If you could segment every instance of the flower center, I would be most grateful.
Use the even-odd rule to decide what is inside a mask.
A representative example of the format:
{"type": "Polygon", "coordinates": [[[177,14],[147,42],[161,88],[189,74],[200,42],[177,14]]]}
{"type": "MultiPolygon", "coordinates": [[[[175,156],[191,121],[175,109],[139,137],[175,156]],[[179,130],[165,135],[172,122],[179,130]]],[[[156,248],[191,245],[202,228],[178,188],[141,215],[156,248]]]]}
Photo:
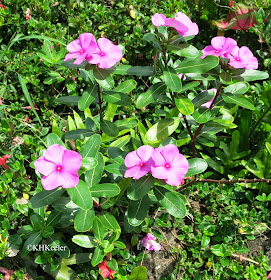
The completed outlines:
{"type": "Polygon", "coordinates": [[[62,169],[62,167],[61,166],[57,166],[57,171],[61,171],[62,169]]]}
{"type": "Polygon", "coordinates": [[[104,56],[104,53],[102,52],[101,51],[100,56],[104,56]]]}
{"type": "Polygon", "coordinates": [[[237,56],[236,61],[240,61],[240,58],[238,57],[237,56]]]}
{"type": "Polygon", "coordinates": [[[140,166],[142,167],[146,164],[143,163],[141,163],[140,166]]]}
{"type": "Polygon", "coordinates": [[[168,164],[165,165],[166,168],[170,168],[170,165],[168,164]]]}
{"type": "Polygon", "coordinates": [[[80,52],[80,53],[84,53],[84,52],[83,48],[80,52]]]}
{"type": "Polygon", "coordinates": [[[215,53],[219,53],[221,51],[217,50],[216,49],[215,53]]]}

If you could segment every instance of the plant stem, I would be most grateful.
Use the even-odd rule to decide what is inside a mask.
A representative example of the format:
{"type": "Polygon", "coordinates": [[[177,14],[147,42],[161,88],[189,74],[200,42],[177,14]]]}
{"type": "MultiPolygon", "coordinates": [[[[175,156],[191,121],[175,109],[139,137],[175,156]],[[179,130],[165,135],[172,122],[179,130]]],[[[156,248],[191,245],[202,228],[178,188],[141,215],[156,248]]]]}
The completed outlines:
{"type": "Polygon", "coordinates": [[[187,129],[191,139],[191,143],[193,152],[193,157],[195,158],[197,157],[197,153],[195,145],[195,142],[193,141],[194,137],[191,130],[190,126],[187,120],[186,115],[183,115],[184,123],[185,121],[186,127],[187,129]]]}
{"type": "Polygon", "coordinates": [[[242,183],[253,183],[264,182],[268,184],[271,184],[271,179],[264,179],[266,178],[259,179],[255,178],[253,179],[244,179],[228,180],[224,180],[206,179],[196,179],[184,185],[176,190],[176,191],[180,191],[198,182],[207,182],[212,183],[225,184],[242,183]]]}
{"type": "Polygon", "coordinates": [[[271,107],[271,106],[270,106],[259,119],[255,124],[252,129],[249,135],[249,137],[250,137],[256,128],[268,112],[270,111],[271,107]]]}
{"type": "MultiPolygon", "coordinates": [[[[98,102],[99,106],[100,122],[100,126],[102,121],[103,120],[102,115],[102,102],[101,91],[99,83],[98,85],[98,102]]],[[[102,137],[102,131],[100,128],[100,134],[102,137]]]]}

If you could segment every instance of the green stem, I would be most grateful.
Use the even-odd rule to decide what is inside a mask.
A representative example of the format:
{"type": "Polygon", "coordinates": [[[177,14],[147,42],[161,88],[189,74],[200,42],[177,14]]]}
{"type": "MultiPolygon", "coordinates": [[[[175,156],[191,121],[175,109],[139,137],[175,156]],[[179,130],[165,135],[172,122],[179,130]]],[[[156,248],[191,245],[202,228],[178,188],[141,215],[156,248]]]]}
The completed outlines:
{"type": "MultiPolygon", "coordinates": [[[[100,125],[101,127],[101,123],[103,119],[102,116],[102,102],[101,91],[99,83],[98,85],[98,101],[99,107],[100,121],[100,125]]],[[[102,137],[102,131],[100,128],[100,134],[102,137]]]]}
{"type": "Polygon", "coordinates": [[[252,129],[249,135],[249,137],[250,137],[256,128],[268,112],[270,111],[271,107],[271,106],[270,106],[259,119],[255,124],[252,129]]]}

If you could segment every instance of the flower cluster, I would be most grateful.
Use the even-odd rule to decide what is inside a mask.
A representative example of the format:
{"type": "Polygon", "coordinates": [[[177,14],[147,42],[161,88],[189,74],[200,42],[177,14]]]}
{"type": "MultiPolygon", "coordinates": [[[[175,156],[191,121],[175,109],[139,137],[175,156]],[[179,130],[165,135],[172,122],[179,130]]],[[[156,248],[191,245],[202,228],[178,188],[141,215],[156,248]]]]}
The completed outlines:
{"type": "Polygon", "coordinates": [[[186,15],[180,12],[178,12],[175,16],[174,18],[168,18],[163,14],[156,13],[156,14],[152,16],[152,22],[154,26],[166,26],[171,27],[176,29],[176,30],[181,36],[186,37],[190,36],[197,35],[199,31],[197,24],[191,21],[191,19],[186,15]]]}
{"type": "Polygon", "coordinates": [[[146,249],[151,251],[154,250],[152,251],[157,251],[161,250],[161,244],[159,244],[159,243],[155,241],[155,236],[149,233],[148,233],[146,237],[142,238],[141,243],[142,246],[146,248],[146,249]]]}
{"type": "Polygon", "coordinates": [[[1,166],[6,169],[11,168],[5,164],[10,162],[9,161],[8,159],[11,158],[11,155],[5,155],[1,157],[0,160],[0,166],[1,166]]]}
{"type": "Polygon", "coordinates": [[[181,185],[183,181],[184,176],[187,172],[189,168],[189,164],[187,160],[184,155],[180,154],[178,149],[174,144],[169,144],[161,148],[154,148],[148,145],[142,146],[135,151],[129,153],[126,157],[124,162],[127,169],[123,177],[131,177],[134,179],[138,179],[150,172],[154,178],[161,179],[165,180],[166,183],[170,185],[175,186],[181,185]]]}
{"type": "Polygon", "coordinates": [[[42,156],[35,161],[34,165],[37,170],[44,175],[41,180],[42,185],[45,190],[51,190],[61,186],[64,188],[71,188],[76,186],[79,182],[79,177],[77,171],[81,168],[82,156],[76,152],[68,150],[64,147],[58,144],[54,144],[47,149],[42,156]]]}
{"type": "Polygon", "coordinates": [[[98,267],[101,271],[101,276],[106,279],[109,275],[110,280],[111,279],[115,278],[113,276],[113,274],[117,272],[115,271],[114,271],[109,268],[108,269],[107,262],[105,259],[103,262],[98,265],[98,267]]]}
{"type": "Polygon", "coordinates": [[[109,39],[105,38],[101,38],[96,41],[94,35],[90,33],[84,33],[79,35],[79,39],[73,41],[67,45],[67,49],[69,53],[65,57],[64,61],[69,61],[67,60],[75,59],[74,64],[79,65],[85,60],[91,64],[97,64],[99,68],[110,68],[116,64],[117,62],[121,60],[122,56],[122,52],[120,48],[112,43],[109,39]]]}
{"type": "Polygon", "coordinates": [[[203,54],[202,59],[209,55],[213,55],[215,56],[229,59],[229,65],[235,68],[254,69],[258,69],[258,60],[253,54],[248,47],[244,46],[240,48],[237,46],[237,42],[233,39],[220,36],[216,36],[211,41],[211,46],[207,46],[202,50],[203,54]]]}

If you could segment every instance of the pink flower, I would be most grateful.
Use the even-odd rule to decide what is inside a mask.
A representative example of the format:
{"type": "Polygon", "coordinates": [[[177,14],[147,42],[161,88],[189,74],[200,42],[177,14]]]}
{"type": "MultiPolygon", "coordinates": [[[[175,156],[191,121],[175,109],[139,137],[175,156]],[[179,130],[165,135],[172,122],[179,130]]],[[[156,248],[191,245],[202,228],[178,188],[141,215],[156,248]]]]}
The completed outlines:
{"type": "Polygon", "coordinates": [[[2,103],[1,96],[0,98],[0,105],[4,104],[2,103]]]}
{"type": "Polygon", "coordinates": [[[157,243],[159,242],[153,241],[155,240],[155,236],[149,233],[148,233],[146,237],[144,237],[141,241],[141,245],[147,249],[151,251],[151,250],[155,251],[159,251],[161,248],[161,244],[157,243]]]}
{"type": "Polygon", "coordinates": [[[87,57],[86,59],[89,63],[94,64],[98,64],[98,67],[106,69],[106,68],[110,68],[116,64],[117,62],[121,60],[122,56],[122,52],[120,48],[112,43],[109,39],[105,38],[101,38],[97,40],[97,43],[98,47],[93,53],[92,51],[91,56],[87,57]]]}
{"type": "Polygon", "coordinates": [[[97,44],[93,34],[89,33],[83,33],[79,35],[79,39],[77,39],[73,41],[67,45],[67,49],[70,53],[66,55],[64,61],[69,61],[67,60],[75,59],[74,64],[78,65],[82,63],[87,57],[91,57],[92,53],[97,50],[97,44]]]}
{"type": "Polygon", "coordinates": [[[192,22],[190,18],[186,15],[180,12],[178,12],[175,16],[175,18],[166,18],[166,16],[162,14],[156,13],[156,14],[152,16],[152,22],[154,26],[168,26],[176,29],[176,30],[181,36],[185,37],[190,36],[197,35],[199,31],[197,24],[192,22]]]}
{"type": "Polygon", "coordinates": [[[154,163],[151,167],[151,172],[153,177],[160,179],[165,179],[166,183],[173,186],[177,186],[181,185],[183,179],[189,168],[189,164],[187,160],[184,155],[180,154],[178,149],[174,144],[169,144],[161,148],[156,148],[153,153],[152,158],[154,163]]]}
{"type": "MultiPolygon", "coordinates": [[[[26,106],[21,108],[31,110],[32,109],[31,106],[26,106]]],[[[34,109],[37,110],[39,110],[39,108],[35,105],[34,104],[34,109]]]]}
{"type": "MultiPolygon", "coordinates": [[[[201,107],[211,108],[210,107],[211,105],[214,99],[214,98],[209,101],[201,105],[201,107]]],[[[211,89],[209,90],[211,90],[216,94],[217,93],[217,89],[213,88],[211,89]]]]}
{"type": "Polygon", "coordinates": [[[10,168],[9,169],[11,168],[5,164],[10,162],[9,161],[8,158],[11,158],[11,155],[8,154],[3,156],[0,158],[0,166],[1,166],[6,169],[10,168]]]}
{"type": "Polygon", "coordinates": [[[30,119],[28,115],[26,115],[26,116],[23,121],[23,122],[28,123],[29,123],[30,119]]]}
{"type": "Polygon", "coordinates": [[[26,17],[25,15],[26,20],[30,20],[31,19],[30,10],[28,7],[26,11],[26,17]]]}
{"type": "Polygon", "coordinates": [[[228,58],[228,54],[232,52],[233,49],[237,46],[237,42],[234,39],[230,38],[226,38],[221,36],[217,36],[217,37],[212,38],[211,42],[211,46],[208,46],[206,47],[202,50],[203,54],[202,59],[209,55],[215,55],[213,56],[228,58]]]}
{"type": "Polygon", "coordinates": [[[270,279],[271,277],[271,272],[267,275],[266,279],[270,279]]]}
{"type": "Polygon", "coordinates": [[[114,278],[113,274],[117,272],[115,271],[114,271],[109,268],[108,269],[107,262],[105,259],[102,263],[98,264],[98,268],[102,271],[101,274],[102,277],[106,279],[109,276],[110,279],[113,279],[114,278]]]}
{"type": "Polygon", "coordinates": [[[42,156],[35,161],[34,165],[37,170],[44,175],[41,180],[42,185],[45,190],[51,190],[61,186],[64,188],[71,188],[77,186],[79,181],[79,177],[77,172],[81,166],[82,159],[81,155],[74,151],[67,150],[66,148],[58,144],[55,144],[46,149],[43,156],[42,156]]]}
{"type": "Polygon", "coordinates": [[[10,270],[4,267],[0,267],[0,272],[5,274],[4,279],[5,280],[10,280],[10,277],[13,273],[14,275],[14,270],[10,270]]]}
{"type": "Polygon", "coordinates": [[[232,51],[231,53],[229,65],[230,65],[235,68],[253,69],[257,69],[258,67],[258,63],[257,59],[253,54],[248,47],[244,46],[240,48],[237,45],[232,51]]]}
{"type": "Polygon", "coordinates": [[[135,151],[131,152],[126,156],[125,161],[124,163],[127,168],[127,169],[124,175],[125,178],[130,177],[134,179],[138,179],[142,177],[151,171],[151,165],[153,164],[152,155],[154,151],[154,148],[148,145],[145,145],[140,147],[135,151]]]}
{"type": "Polygon", "coordinates": [[[179,79],[180,79],[184,81],[186,80],[186,76],[182,73],[178,74],[179,79]]]}

